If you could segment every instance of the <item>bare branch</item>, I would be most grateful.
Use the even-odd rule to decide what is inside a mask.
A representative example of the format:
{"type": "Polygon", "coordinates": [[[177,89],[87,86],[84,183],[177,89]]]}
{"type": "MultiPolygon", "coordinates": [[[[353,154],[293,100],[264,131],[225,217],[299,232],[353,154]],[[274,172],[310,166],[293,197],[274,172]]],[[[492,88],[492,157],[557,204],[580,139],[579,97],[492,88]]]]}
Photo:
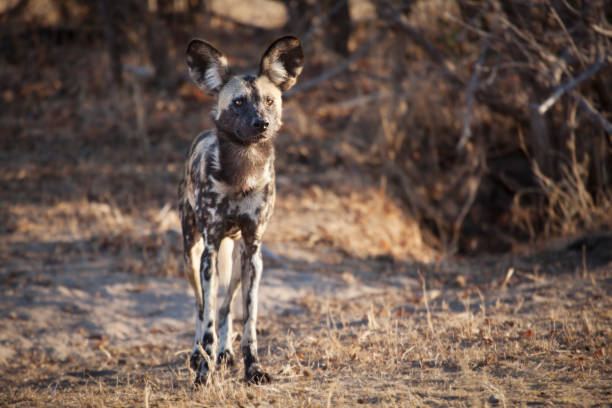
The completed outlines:
{"type": "Polygon", "coordinates": [[[583,67],[585,66],[585,60],[584,56],[578,49],[574,40],[569,33],[563,21],[559,15],[554,7],[549,0],[548,3],[550,9],[554,17],[557,21],[562,29],[568,40],[575,54],[580,61],[583,67]]]}
{"type": "MultiPolygon", "coordinates": [[[[465,31],[469,31],[477,34],[482,37],[486,37],[492,35],[489,33],[476,27],[473,23],[469,23],[465,22],[461,19],[454,16],[450,12],[445,12],[443,16],[452,22],[462,26],[465,31]]],[[[476,17],[480,18],[482,12],[487,9],[482,8],[484,9],[480,10],[476,17]]]]}
{"type": "MultiPolygon", "coordinates": [[[[154,71],[151,66],[139,65],[131,65],[127,64],[123,66],[123,71],[132,74],[138,78],[147,79],[152,79],[154,76],[154,71]]],[[[185,77],[186,81],[189,77],[185,77]]]]}
{"type": "Polygon", "coordinates": [[[383,29],[376,34],[370,40],[341,63],[335,67],[328,70],[322,73],[318,76],[301,84],[296,86],[284,94],[285,97],[289,97],[293,95],[297,92],[309,89],[337,75],[346,69],[354,62],[365,56],[371,47],[385,36],[389,29],[383,29]]]}
{"type": "Polygon", "coordinates": [[[328,112],[338,110],[343,110],[356,108],[361,106],[367,104],[377,101],[389,98],[392,96],[392,93],[385,91],[380,91],[378,92],[374,92],[369,94],[361,95],[344,100],[340,102],[329,104],[324,105],[318,108],[318,112],[328,112]]]}
{"type": "Polygon", "coordinates": [[[604,56],[600,55],[595,63],[586,71],[577,77],[570,80],[558,87],[552,95],[538,107],[538,112],[542,115],[547,112],[550,107],[564,94],[572,90],[581,83],[585,80],[599,71],[604,64],[605,60],[604,56]]]}
{"type": "Polygon", "coordinates": [[[482,170],[481,170],[469,178],[467,182],[468,196],[453,224],[453,233],[451,243],[451,247],[454,253],[457,250],[461,231],[464,221],[469,212],[472,207],[477,196],[477,194],[482,178],[482,170]]]}
{"type": "Polygon", "coordinates": [[[587,111],[588,114],[610,135],[612,135],[612,124],[605,118],[604,118],[602,114],[598,112],[586,98],[577,92],[572,93],[577,99],[580,106],[587,111]]]}
{"type": "MultiPolygon", "coordinates": [[[[440,65],[444,76],[454,85],[461,87],[465,87],[467,81],[462,78],[451,64],[447,62],[446,56],[440,51],[415,28],[400,17],[399,13],[395,13],[396,17],[393,18],[394,27],[402,31],[436,63],[440,65]]],[[[526,115],[523,110],[506,103],[496,95],[481,89],[475,95],[477,100],[486,105],[493,111],[508,116],[512,116],[518,118],[522,118],[526,115]]],[[[515,28],[519,32],[521,31],[515,28]]]]}
{"type": "Polygon", "coordinates": [[[604,28],[597,25],[591,25],[591,28],[595,31],[600,34],[608,37],[612,37],[612,30],[604,29],[604,28]]]}
{"type": "Polygon", "coordinates": [[[461,136],[456,148],[458,152],[464,147],[471,135],[471,121],[473,110],[473,105],[475,98],[474,93],[478,86],[478,80],[482,67],[487,50],[488,52],[490,36],[488,36],[484,39],[484,43],[479,57],[477,61],[471,78],[466,91],[466,109],[464,117],[461,136]]]}

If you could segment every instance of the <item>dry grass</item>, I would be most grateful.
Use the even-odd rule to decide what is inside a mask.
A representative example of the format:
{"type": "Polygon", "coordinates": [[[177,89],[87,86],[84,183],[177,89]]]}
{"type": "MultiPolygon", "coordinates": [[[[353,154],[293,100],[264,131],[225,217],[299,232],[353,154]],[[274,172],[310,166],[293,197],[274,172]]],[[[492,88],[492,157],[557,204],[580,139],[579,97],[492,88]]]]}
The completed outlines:
{"type": "Polygon", "coordinates": [[[334,191],[324,190],[316,184],[302,191],[279,197],[279,201],[275,208],[275,216],[271,222],[266,239],[267,243],[280,245],[287,241],[298,243],[301,247],[310,249],[323,247],[332,248],[344,254],[358,254],[362,257],[392,256],[396,259],[405,260],[411,259],[426,262],[433,260],[436,253],[423,242],[418,224],[380,191],[354,191],[344,194],[334,191]]]}
{"type": "MultiPolygon", "coordinates": [[[[420,286],[398,288],[391,286],[378,293],[353,299],[320,298],[312,294],[298,300],[292,313],[265,316],[260,319],[260,356],[276,380],[269,386],[248,386],[241,381],[242,368],[220,369],[207,388],[193,390],[191,383],[194,374],[188,371],[187,352],[179,349],[180,343],[163,347],[145,345],[127,350],[106,347],[94,361],[53,361],[44,355],[22,350],[2,368],[0,406],[280,406],[503,406],[591,406],[610,402],[609,378],[612,373],[610,362],[612,306],[611,288],[612,270],[608,268],[588,272],[585,278],[570,275],[558,276],[518,272],[506,279],[502,276],[484,284],[460,287],[442,283],[453,276],[442,275],[426,283],[432,287],[424,300],[420,286]],[[429,323],[427,308],[432,315],[429,323]]],[[[478,277],[467,276],[468,282],[478,277]]]]}
{"type": "Polygon", "coordinates": [[[605,189],[594,195],[587,188],[589,173],[588,169],[589,161],[589,156],[585,153],[582,158],[577,158],[575,136],[573,133],[567,145],[571,158],[560,166],[562,175],[557,182],[544,174],[534,159],[532,162],[533,170],[541,190],[540,194],[544,199],[544,204],[538,209],[526,209],[521,207],[520,203],[521,195],[516,196],[514,202],[514,213],[517,223],[528,231],[533,240],[537,229],[534,225],[534,220],[543,219],[543,233],[546,237],[575,235],[580,230],[595,230],[610,223],[610,219],[612,212],[612,191],[605,189]]]}

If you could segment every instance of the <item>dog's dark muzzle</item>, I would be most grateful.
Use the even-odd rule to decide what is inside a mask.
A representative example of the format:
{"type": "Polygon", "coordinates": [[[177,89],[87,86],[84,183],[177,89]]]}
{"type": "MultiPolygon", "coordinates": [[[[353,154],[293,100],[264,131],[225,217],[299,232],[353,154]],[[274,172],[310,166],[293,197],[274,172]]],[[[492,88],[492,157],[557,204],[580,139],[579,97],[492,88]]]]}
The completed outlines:
{"type": "Polygon", "coordinates": [[[260,132],[261,133],[268,129],[269,124],[268,122],[260,119],[256,119],[252,121],[251,125],[254,131],[260,132]]]}

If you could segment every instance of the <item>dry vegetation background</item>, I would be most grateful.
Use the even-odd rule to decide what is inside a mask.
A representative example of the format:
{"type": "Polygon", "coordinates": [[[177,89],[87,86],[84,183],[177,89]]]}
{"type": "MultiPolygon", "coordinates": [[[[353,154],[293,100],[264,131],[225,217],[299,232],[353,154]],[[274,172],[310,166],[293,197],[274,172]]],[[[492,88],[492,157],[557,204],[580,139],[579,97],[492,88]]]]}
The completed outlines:
{"type": "MultiPolygon", "coordinates": [[[[610,401],[612,202],[612,5],[606,0],[272,1],[158,0],[0,0],[0,286],[7,300],[24,295],[28,285],[51,285],[53,272],[77,263],[113,260],[105,267],[139,276],[180,276],[182,260],[175,197],[186,148],[198,131],[212,126],[208,114],[213,101],[187,80],[183,49],[192,37],[207,39],[225,52],[238,69],[253,69],[268,43],[289,32],[303,40],[307,63],[298,85],[285,96],[284,128],[277,140],[278,205],[266,238],[266,264],[314,274],[336,274],[349,284],[382,280],[384,276],[410,276],[415,285],[388,285],[375,294],[349,299],[319,299],[313,294],[297,301],[299,324],[292,313],[261,319],[265,361],[280,380],[272,387],[247,387],[223,372],[210,393],[192,393],[184,356],[174,352],[190,341],[184,336],[173,345],[108,350],[94,359],[52,359],[41,350],[12,344],[6,337],[13,323],[29,324],[5,304],[0,331],[2,371],[0,405],[133,405],[151,401],[152,405],[333,406],[371,404],[392,405],[609,405],[610,401]]],[[[102,348],[103,335],[83,333],[90,347],[102,348]]],[[[36,336],[37,330],[29,325],[25,333],[36,336]]]]}

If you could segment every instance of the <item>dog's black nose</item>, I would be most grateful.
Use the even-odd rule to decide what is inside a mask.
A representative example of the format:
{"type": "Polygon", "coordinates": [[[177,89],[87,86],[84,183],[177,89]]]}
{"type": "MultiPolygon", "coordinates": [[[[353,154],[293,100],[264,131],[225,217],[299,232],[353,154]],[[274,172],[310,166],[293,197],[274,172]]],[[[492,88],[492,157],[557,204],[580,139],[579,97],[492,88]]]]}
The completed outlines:
{"type": "Polygon", "coordinates": [[[263,132],[264,131],[268,128],[268,122],[260,119],[257,119],[252,122],[252,126],[256,129],[263,132]]]}

